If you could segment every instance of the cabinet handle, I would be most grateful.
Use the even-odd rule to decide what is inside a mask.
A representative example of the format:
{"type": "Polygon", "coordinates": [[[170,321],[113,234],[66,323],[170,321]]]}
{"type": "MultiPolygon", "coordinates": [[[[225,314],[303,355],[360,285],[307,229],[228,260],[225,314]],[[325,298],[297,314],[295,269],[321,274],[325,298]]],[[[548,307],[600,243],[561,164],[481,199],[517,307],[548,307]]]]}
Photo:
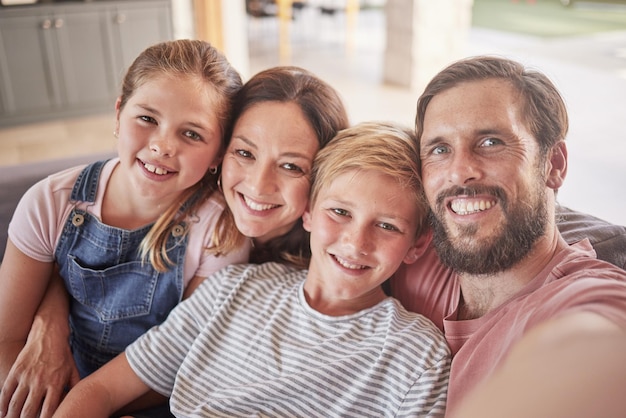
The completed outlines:
{"type": "Polygon", "coordinates": [[[46,19],[42,22],[41,27],[41,28],[46,30],[51,28],[52,24],[52,23],[51,19],[46,19]]]}
{"type": "Polygon", "coordinates": [[[126,15],[122,13],[121,13],[116,16],[116,23],[121,24],[125,22],[126,20],[126,15]]]}
{"type": "Polygon", "coordinates": [[[57,29],[63,27],[64,23],[63,19],[59,18],[57,18],[56,20],[55,18],[54,27],[57,29]]]}

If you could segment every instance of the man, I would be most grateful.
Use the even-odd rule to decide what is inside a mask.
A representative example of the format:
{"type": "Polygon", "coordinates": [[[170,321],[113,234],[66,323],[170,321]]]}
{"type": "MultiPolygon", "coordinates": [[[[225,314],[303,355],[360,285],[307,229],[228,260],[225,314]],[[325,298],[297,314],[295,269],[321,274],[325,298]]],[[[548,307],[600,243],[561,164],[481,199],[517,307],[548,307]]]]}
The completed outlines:
{"type": "Polygon", "coordinates": [[[419,262],[400,270],[391,284],[393,293],[409,308],[429,316],[443,329],[453,353],[447,411],[454,411],[467,393],[504,363],[512,347],[524,339],[532,329],[533,339],[527,345],[537,345],[554,338],[623,334],[626,329],[626,271],[597,259],[587,239],[569,246],[558,231],[556,194],[567,174],[567,149],[564,141],[568,127],[567,111],[559,92],[546,76],[507,59],[492,57],[474,57],[453,64],[433,78],[418,101],[416,122],[425,192],[431,209],[432,236],[424,237],[425,253],[419,262]]]}

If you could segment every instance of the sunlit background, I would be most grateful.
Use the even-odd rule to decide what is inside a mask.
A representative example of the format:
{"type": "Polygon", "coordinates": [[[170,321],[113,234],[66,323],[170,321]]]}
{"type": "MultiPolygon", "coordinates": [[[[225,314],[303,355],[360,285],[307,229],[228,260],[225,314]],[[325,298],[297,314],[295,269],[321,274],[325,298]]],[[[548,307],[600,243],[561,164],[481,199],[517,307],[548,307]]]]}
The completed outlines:
{"type": "MultiPolygon", "coordinates": [[[[221,30],[210,32],[198,18],[198,6],[219,3],[211,0],[172,0],[172,37],[201,37],[218,44],[245,78],[264,68],[281,64],[299,65],[313,71],[337,88],[346,102],[352,122],[367,120],[393,120],[408,125],[413,125],[415,102],[425,82],[444,65],[460,57],[479,54],[497,54],[517,59],[548,74],[561,90],[570,111],[569,156],[570,166],[565,185],[559,193],[560,203],[613,222],[626,225],[626,196],[624,192],[626,166],[626,1],[583,1],[551,0],[362,0],[250,1],[221,0],[217,25],[214,13],[206,18],[221,30]],[[289,8],[281,9],[282,3],[289,3],[289,8]]],[[[10,165],[45,158],[57,158],[73,153],[85,153],[114,148],[112,111],[92,115],[0,127],[0,165],[10,165]]],[[[0,7],[0,19],[4,10],[17,6],[0,7]]],[[[215,12],[203,10],[204,15],[215,12]]]]}

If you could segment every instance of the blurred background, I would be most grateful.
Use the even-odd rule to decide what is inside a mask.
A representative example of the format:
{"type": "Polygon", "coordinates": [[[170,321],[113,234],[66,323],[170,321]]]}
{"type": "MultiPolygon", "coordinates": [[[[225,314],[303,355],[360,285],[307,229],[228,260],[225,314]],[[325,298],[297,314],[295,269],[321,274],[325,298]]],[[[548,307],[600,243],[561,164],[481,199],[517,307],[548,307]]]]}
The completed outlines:
{"type": "Polygon", "coordinates": [[[569,172],[558,198],[562,204],[626,226],[626,196],[623,192],[626,174],[626,0],[583,1],[561,0],[311,0],[214,0],[40,1],[27,5],[7,4],[26,0],[0,1],[0,165],[7,166],[28,162],[115,149],[113,105],[124,69],[147,44],[164,39],[192,37],[206,39],[218,46],[246,79],[261,69],[282,64],[299,65],[312,71],[336,87],[346,102],[352,122],[371,120],[392,120],[412,127],[416,100],[427,81],[447,63],[468,55],[495,54],[517,59],[546,73],[562,91],[570,113],[569,172]],[[47,21],[57,31],[53,37],[43,32],[47,21]],[[88,65],[88,76],[83,80],[77,67],[88,65]],[[92,34],[88,35],[63,34],[63,28],[92,34]],[[107,83],[97,83],[100,72],[107,83]]]}

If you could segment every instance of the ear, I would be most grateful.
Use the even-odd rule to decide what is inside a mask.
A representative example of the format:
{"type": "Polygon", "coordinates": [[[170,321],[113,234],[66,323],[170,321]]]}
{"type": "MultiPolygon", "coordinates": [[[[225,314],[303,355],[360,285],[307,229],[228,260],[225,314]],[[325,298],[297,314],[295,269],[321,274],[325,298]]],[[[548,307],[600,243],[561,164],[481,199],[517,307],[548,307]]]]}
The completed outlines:
{"type": "Polygon", "coordinates": [[[121,102],[121,97],[118,97],[115,104],[115,109],[116,119],[114,132],[119,132],[120,116],[121,108],[120,110],[121,102]]]}
{"type": "Polygon", "coordinates": [[[406,264],[411,264],[417,261],[424,253],[429,246],[432,240],[432,231],[430,228],[426,228],[420,235],[416,240],[414,244],[408,251],[403,261],[406,264]]]}
{"type": "Polygon", "coordinates": [[[562,140],[553,146],[549,159],[547,169],[548,170],[547,175],[546,185],[553,190],[558,190],[562,185],[567,173],[567,148],[565,142],[562,140]]]}
{"type": "Polygon", "coordinates": [[[311,232],[312,228],[311,229],[312,216],[310,208],[310,204],[309,204],[304,212],[302,216],[303,223],[303,227],[307,232],[311,232]]]}
{"type": "Polygon", "coordinates": [[[210,168],[213,167],[218,168],[222,162],[223,160],[223,154],[221,153],[219,153],[213,160],[210,166],[210,168]]]}

